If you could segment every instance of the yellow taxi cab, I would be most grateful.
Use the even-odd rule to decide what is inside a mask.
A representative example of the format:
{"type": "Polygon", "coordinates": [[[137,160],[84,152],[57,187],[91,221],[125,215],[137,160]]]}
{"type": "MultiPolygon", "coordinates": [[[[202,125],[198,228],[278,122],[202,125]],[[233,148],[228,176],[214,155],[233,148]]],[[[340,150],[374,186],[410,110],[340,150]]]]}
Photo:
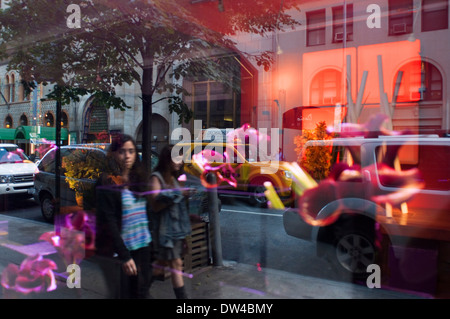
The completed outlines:
{"type": "Polygon", "coordinates": [[[277,160],[260,160],[258,154],[254,154],[248,144],[233,144],[222,142],[215,142],[196,141],[192,142],[181,142],[174,144],[183,155],[184,167],[185,172],[201,178],[202,171],[195,161],[196,157],[193,155],[198,155],[202,152],[212,152],[216,155],[214,160],[205,156],[202,157],[204,161],[214,169],[220,168],[220,174],[222,178],[218,178],[218,191],[220,196],[244,197],[249,199],[252,204],[262,207],[267,206],[267,199],[264,194],[265,188],[264,183],[268,181],[271,182],[280,198],[285,205],[290,205],[293,201],[292,191],[291,187],[292,183],[292,174],[289,170],[285,162],[277,160]],[[226,151],[227,156],[224,155],[226,151]]]}

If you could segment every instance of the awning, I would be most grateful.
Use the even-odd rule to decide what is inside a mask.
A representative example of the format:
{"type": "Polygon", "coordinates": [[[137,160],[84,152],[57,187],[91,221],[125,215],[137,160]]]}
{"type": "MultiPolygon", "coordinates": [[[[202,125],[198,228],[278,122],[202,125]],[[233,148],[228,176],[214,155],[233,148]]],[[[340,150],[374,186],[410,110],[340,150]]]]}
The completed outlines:
{"type": "MultiPolygon", "coordinates": [[[[20,126],[15,129],[14,140],[29,140],[34,143],[39,140],[45,139],[49,141],[56,141],[56,127],[30,126],[20,126]]],[[[64,128],[61,128],[61,140],[68,140],[68,130],[64,128]]]]}
{"type": "Polygon", "coordinates": [[[13,141],[15,138],[15,129],[1,128],[0,129],[0,140],[5,141],[13,141]]]}

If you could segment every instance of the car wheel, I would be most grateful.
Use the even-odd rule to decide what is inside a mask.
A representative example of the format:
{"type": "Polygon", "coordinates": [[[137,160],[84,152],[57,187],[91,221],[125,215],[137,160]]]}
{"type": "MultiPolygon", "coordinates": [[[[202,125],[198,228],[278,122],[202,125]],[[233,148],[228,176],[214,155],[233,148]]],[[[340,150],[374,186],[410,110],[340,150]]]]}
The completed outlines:
{"type": "Polygon", "coordinates": [[[335,238],[329,242],[333,244],[328,247],[327,259],[330,261],[335,273],[339,280],[350,281],[356,281],[365,280],[368,276],[367,267],[371,264],[377,263],[377,250],[374,241],[374,229],[365,223],[346,223],[332,228],[332,238],[335,238]]]}
{"type": "Polygon", "coordinates": [[[54,221],[55,213],[54,200],[51,195],[47,194],[46,194],[42,197],[41,202],[41,209],[42,215],[45,221],[52,223],[54,221]]]}
{"type": "Polygon", "coordinates": [[[263,185],[257,185],[251,189],[250,198],[250,203],[259,207],[266,207],[268,203],[267,197],[264,194],[264,193],[266,189],[263,185]]]}
{"type": "Polygon", "coordinates": [[[371,264],[375,263],[376,250],[374,244],[364,235],[357,233],[349,233],[339,239],[336,244],[335,249],[337,262],[341,267],[358,277],[367,274],[367,267],[371,264]]]}

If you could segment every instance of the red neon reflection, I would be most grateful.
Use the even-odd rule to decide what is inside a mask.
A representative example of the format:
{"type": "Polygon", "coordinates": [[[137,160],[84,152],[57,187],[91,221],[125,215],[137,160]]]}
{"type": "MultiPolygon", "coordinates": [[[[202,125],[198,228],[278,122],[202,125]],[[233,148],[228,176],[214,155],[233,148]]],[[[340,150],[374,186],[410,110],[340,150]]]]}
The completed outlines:
{"type": "Polygon", "coordinates": [[[303,105],[326,106],[332,106],[338,103],[347,104],[347,93],[351,90],[352,102],[356,102],[359,91],[364,90],[362,104],[380,104],[380,93],[387,93],[388,101],[392,104],[396,89],[396,82],[399,71],[403,71],[398,94],[397,102],[410,101],[418,101],[420,97],[422,66],[420,54],[420,41],[402,41],[361,46],[352,48],[329,50],[305,53],[303,57],[303,89],[304,93],[303,105]],[[364,84],[362,80],[367,71],[367,79],[364,84]]]}

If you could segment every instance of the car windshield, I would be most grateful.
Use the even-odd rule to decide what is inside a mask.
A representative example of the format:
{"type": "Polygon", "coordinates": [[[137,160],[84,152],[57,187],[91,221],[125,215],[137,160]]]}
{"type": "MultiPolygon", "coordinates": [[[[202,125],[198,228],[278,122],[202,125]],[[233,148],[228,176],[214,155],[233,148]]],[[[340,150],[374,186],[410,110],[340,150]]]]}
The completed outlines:
{"type": "Polygon", "coordinates": [[[25,155],[21,149],[17,148],[1,147],[0,150],[0,164],[11,163],[22,163],[29,160],[28,159],[26,155],[25,155]]]}

